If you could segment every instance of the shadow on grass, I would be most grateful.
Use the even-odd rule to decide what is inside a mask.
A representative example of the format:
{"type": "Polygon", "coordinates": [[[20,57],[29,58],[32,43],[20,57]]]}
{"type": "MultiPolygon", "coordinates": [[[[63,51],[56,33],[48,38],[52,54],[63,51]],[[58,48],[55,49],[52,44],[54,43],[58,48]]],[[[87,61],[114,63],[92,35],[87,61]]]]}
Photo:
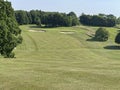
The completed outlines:
{"type": "Polygon", "coordinates": [[[120,46],[114,45],[108,45],[110,46],[105,46],[104,49],[116,50],[120,50],[120,46]]]}
{"type": "Polygon", "coordinates": [[[39,26],[28,26],[31,28],[42,28],[39,26]]]}
{"type": "Polygon", "coordinates": [[[34,25],[32,26],[28,26],[31,28],[55,28],[60,26],[40,26],[34,25]]]}
{"type": "Polygon", "coordinates": [[[89,39],[85,40],[87,41],[93,42],[97,41],[93,38],[89,39]]]}
{"type": "Polygon", "coordinates": [[[101,41],[97,40],[93,37],[91,38],[86,40],[86,41],[93,42],[104,42],[106,41],[101,41]]]}

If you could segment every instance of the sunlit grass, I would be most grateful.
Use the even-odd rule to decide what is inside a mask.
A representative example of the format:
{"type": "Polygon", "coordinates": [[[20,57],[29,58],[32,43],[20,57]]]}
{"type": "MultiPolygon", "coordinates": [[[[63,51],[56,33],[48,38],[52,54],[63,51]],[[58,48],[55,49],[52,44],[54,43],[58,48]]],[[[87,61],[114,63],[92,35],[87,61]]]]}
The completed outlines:
{"type": "Polygon", "coordinates": [[[0,89],[3,90],[119,90],[120,86],[120,50],[115,49],[110,47],[106,48],[104,47],[118,45],[114,43],[114,39],[117,33],[117,29],[115,28],[107,28],[108,31],[109,29],[110,35],[110,39],[106,42],[89,41],[88,39],[91,39],[91,37],[87,36],[88,29],[92,30],[92,32],[96,32],[95,31],[98,27],[79,26],[75,27],[69,27],[47,28],[36,28],[35,25],[25,25],[20,27],[22,30],[22,35],[24,39],[23,44],[18,46],[15,50],[16,56],[16,58],[12,59],[5,59],[1,57],[0,58],[0,89]],[[67,34],[59,33],[62,31],[72,31],[76,32],[72,34],[67,34]],[[33,30],[46,30],[46,32],[30,32],[31,28],[33,30]]]}

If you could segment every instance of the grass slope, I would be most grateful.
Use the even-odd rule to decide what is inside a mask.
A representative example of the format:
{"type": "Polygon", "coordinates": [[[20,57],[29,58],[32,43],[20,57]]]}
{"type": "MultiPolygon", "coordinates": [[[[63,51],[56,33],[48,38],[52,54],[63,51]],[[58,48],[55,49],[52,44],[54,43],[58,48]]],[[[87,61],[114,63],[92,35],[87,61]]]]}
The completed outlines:
{"type": "Polygon", "coordinates": [[[5,59],[1,57],[0,58],[0,90],[118,90],[120,87],[120,50],[117,50],[115,46],[114,40],[117,30],[116,28],[105,28],[110,31],[110,37],[109,41],[105,42],[98,42],[92,41],[90,37],[86,35],[86,33],[91,32],[95,32],[95,30],[99,27],[89,27],[85,26],[71,27],[46,28],[39,28],[33,25],[27,25],[25,26],[21,26],[19,27],[23,30],[22,35],[24,39],[23,44],[18,47],[15,51],[16,55],[17,58],[13,59],[5,59]],[[73,34],[65,34],[59,33],[62,31],[71,31],[76,32],[73,34]],[[46,32],[31,32],[27,30],[46,30],[46,32]]]}

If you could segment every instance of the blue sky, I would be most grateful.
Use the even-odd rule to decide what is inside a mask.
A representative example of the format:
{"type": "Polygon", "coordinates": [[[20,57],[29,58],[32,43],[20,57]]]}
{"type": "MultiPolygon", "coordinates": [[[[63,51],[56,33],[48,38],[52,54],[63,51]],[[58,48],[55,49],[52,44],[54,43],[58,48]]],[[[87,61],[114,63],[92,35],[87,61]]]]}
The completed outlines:
{"type": "Polygon", "coordinates": [[[103,13],[106,14],[113,14],[117,16],[120,16],[120,0],[7,0],[12,2],[12,5],[15,10],[29,10],[36,9],[44,11],[53,11],[64,12],[68,13],[69,12],[74,11],[78,16],[82,14],[80,13],[93,14],[103,13]]]}

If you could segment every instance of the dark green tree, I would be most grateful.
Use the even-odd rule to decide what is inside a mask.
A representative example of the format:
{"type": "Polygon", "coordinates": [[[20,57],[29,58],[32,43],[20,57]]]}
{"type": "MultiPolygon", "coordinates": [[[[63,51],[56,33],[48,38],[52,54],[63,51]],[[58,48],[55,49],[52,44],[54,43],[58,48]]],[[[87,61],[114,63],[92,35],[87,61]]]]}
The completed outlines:
{"type": "Polygon", "coordinates": [[[80,24],[79,20],[77,19],[79,18],[72,18],[72,26],[75,26],[80,24]]]}
{"type": "Polygon", "coordinates": [[[77,16],[74,12],[70,12],[69,11],[68,16],[77,17],[77,16]]]}
{"type": "Polygon", "coordinates": [[[84,12],[79,18],[81,24],[86,25],[91,25],[91,18],[93,18],[89,15],[85,15],[84,12]]]}
{"type": "Polygon", "coordinates": [[[116,35],[115,39],[115,43],[120,44],[120,32],[116,35]]]}
{"type": "Polygon", "coordinates": [[[32,24],[32,18],[30,12],[27,12],[27,15],[29,23],[27,24],[32,24]]]}
{"type": "Polygon", "coordinates": [[[15,12],[15,16],[17,21],[20,25],[29,24],[29,19],[27,13],[27,11],[19,10],[15,12]]]}
{"type": "Polygon", "coordinates": [[[70,16],[72,19],[72,26],[75,26],[80,24],[79,21],[79,19],[78,19],[76,14],[73,12],[71,12],[67,15],[70,16]]]}
{"type": "Polygon", "coordinates": [[[15,11],[15,16],[17,21],[20,25],[25,24],[35,24],[39,25],[38,24],[40,25],[40,23],[43,24],[48,27],[53,27],[64,26],[68,26],[66,27],[72,26],[79,25],[79,21],[75,13],[73,12],[68,13],[70,14],[55,12],[46,12],[39,10],[33,10],[29,11],[17,10],[19,11],[15,11]]]}
{"type": "Polygon", "coordinates": [[[15,19],[14,12],[13,8],[11,7],[11,3],[7,1],[1,0],[0,1],[0,8],[1,6],[0,11],[0,54],[5,57],[9,58],[13,58],[15,54],[12,52],[17,45],[23,42],[21,41],[23,40],[21,34],[21,30],[19,28],[15,19]]]}
{"type": "Polygon", "coordinates": [[[98,41],[107,41],[109,37],[109,32],[104,28],[98,28],[98,30],[96,31],[94,39],[98,41]]]}
{"type": "Polygon", "coordinates": [[[31,10],[30,12],[32,20],[32,24],[36,24],[36,21],[38,17],[39,19],[38,13],[39,12],[35,10],[31,10]]]}
{"type": "Polygon", "coordinates": [[[80,19],[80,22],[85,25],[94,26],[101,26],[112,27],[116,25],[116,17],[113,15],[112,14],[108,15],[103,14],[95,15],[88,15],[82,14],[79,19],[80,19]]]}
{"type": "Polygon", "coordinates": [[[36,26],[37,24],[40,28],[41,26],[41,22],[40,18],[36,18],[36,26]]]}
{"type": "Polygon", "coordinates": [[[118,17],[116,21],[117,24],[120,24],[120,17],[118,17]]]}

